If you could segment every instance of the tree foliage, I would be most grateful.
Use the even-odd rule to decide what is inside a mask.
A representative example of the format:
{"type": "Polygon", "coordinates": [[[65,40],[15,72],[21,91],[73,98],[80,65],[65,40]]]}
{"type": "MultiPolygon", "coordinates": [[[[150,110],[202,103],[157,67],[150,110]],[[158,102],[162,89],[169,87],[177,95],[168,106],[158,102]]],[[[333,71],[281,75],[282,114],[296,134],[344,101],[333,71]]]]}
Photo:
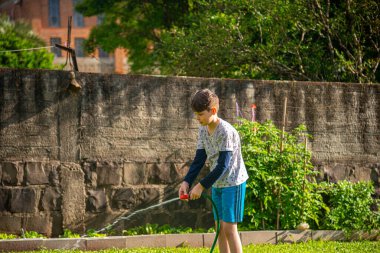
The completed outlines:
{"type": "Polygon", "coordinates": [[[10,52],[10,50],[15,50],[33,48],[45,46],[45,42],[32,32],[30,25],[21,21],[14,22],[9,20],[9,18],[5,16],[0,16],[0,52],[0,63],[0,67],[21,68],[39,68],[50,69],[54,68],[53,61],[54,55],[45,49],[37,50],[10,52]]]}
{"type": "Polygon", "coordinates": [[[135,0],[85,0],[76,8],[87,16],[105,14],[105,22],[93,30],[87,43],[88,50],[93,51],[98,45],[110,52],[119,46],[129,49],[133,72],[150,73],[158,68],[162,74],[263,79],[276,79],[359,82],[380,82],[380,75],[378,68],[380,61],[380,4],[374,0],[343,0],[339,1],[321,0],[212,0],[195,0],[173,1],[147,0],[142,2],[135,0]]]}
{"type": "Polygon", "coordinates": [[[90,35],[85,44],[86,51],[93,52],[97,47],[101,47],[105,51],[110,52],[119,47],[128,49],[129,58],[133,72],[140,73],[149,73],[153,70],[156,61],[155,57],[152,53],[152,49],[159,40],[160,31],[168,29],[177,24],[183,25],[185,19],[189,13],[189,1],[165,0],[166,1],[154,0],[143,1],[135,0],[84,0],[75,7],[80,12],[87,16],[100,15],[104,16],[103,22],[92,30],[90,35]]]}

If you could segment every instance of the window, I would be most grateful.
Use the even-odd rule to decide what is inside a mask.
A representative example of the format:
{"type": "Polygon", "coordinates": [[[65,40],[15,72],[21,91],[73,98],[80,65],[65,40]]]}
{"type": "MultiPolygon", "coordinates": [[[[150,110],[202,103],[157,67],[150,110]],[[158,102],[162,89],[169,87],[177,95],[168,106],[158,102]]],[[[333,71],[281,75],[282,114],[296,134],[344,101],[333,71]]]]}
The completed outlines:
{"type": "MultiPolygon", "coordinates": [[[[56,44],[61,44],[61,38],[57,37],[51,37],[50,40],[50,45],[53,46],[56,44]]],[[[62,57],[62,54],[61,49],[57,48],[58,47],[53,47],[52,49],[51,47],[51,52],[55,54],[56,57],[62,57]]]]}
{"type": "Polygon", "coordinates": [[[84,38],[75,38],[75,52],[77,57],[85,57],[84,48],[84,38]]]}
{"type": "Polygon", "coordinates": [[[79,13],[75,10],[75,6],[82,1],[80,0],[73,0],[73,22],[75,27],[84,27],[84,19],[83,15],[79,13]]]}
{"type": "Polygon", "coordinates": [[[49,26],[54,27],[60,27],[60,1],[58,0],[49,0],[49,16],[48,14],[49,22],[49,26]]]}
{"type": "Polygon", "coordinates": [[[109,56],[110,55],[101,48],[98,48],[99,52],[99,58],[108,58],[109,56]]]}

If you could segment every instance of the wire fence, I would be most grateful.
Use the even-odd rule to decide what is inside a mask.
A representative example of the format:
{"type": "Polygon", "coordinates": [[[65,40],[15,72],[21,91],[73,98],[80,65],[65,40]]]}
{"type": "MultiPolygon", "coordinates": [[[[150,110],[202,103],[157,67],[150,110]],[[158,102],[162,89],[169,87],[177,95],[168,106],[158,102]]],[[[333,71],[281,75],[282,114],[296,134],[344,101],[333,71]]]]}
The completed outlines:
{"type": "Polygon", "coordinates": [[[56,46],[44,46],[46,47],[41,47],[29,48],[23,49],[7,50],[1,50],[0,53],[13,52],[27,51],[31,51],[45,49],[52,48],[56,46]]]}

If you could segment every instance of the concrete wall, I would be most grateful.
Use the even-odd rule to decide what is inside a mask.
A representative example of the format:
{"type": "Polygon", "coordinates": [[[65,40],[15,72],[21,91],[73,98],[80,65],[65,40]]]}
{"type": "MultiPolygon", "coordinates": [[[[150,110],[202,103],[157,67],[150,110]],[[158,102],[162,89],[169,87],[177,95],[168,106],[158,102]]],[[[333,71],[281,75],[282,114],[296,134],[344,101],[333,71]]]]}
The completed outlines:
{"type": "MultiPolygon", "coordinates": [[[[83,85],[79,92],[69,91],[70,77],[68,72],[56,71],[0,69],[0,231],[19,233],[21,228],[55,236],[61,234],[64,227],[79,232],[92,228],[98,229],[119,217],[150,205],[160,203],[176,196],[177,185],[186,173],[194,153],[198,125],[189,106],[190,95],[197,89],[206,87],[215,91],[221,98],[221,117],[231,122],[236,122],[236,101],[240,107],[244,116],[249,117],[251,103],[257,104],[257,121],[270,119],[281,127],[284,97],[288,97],[287,131],[304,122],[314,138],[309,146],[313,152],[313,161],[317,169],[321,171],[320,179],[372,180],[379,191],[380,180],[380,85],[332,83],[289,82],[145,76],[133,75],[113,75],[78,73],[77,78],[83,85]]],[[[151,222],[176,226],[212,226],[211,205],[202,200],[187,204],[176,202],[139,214],[129,221],[121,220],[115,227],[119,229],[151,222]]]]}

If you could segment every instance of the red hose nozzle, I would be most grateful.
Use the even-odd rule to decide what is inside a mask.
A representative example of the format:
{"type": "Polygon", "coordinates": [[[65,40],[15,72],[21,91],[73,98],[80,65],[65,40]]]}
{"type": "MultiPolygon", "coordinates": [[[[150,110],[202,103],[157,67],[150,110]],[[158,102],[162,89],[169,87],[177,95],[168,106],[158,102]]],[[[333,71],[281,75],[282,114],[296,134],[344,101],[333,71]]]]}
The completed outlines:
{"type": "Polygon", "coordinates": [[[180,197],[181,200],[185,200],[189,199],[189,195],[187,194],[184,194],[180,195],[180,197]]]}

